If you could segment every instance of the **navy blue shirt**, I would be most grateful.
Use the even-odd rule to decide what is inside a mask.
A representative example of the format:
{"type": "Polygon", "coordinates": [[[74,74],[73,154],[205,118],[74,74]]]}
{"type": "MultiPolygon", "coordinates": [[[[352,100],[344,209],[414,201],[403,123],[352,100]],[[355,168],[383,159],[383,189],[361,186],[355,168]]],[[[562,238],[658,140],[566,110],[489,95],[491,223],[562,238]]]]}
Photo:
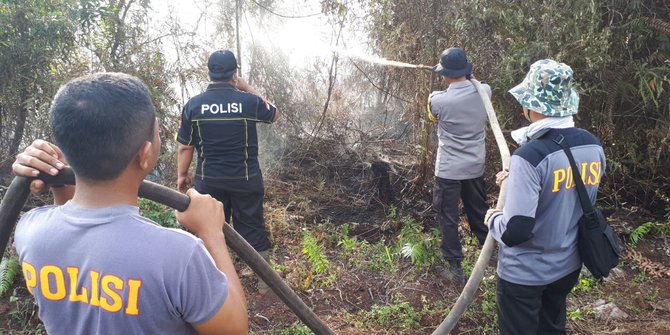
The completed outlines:
{"type": "Polygon", "coordinates": [[[261,173],[258,158],[258,144],[256,122],[270,123],[275,119],[276,107],[266,102],[256,95],[238,90],[228,83],[214,83],[209,85],[206,91],[190,99],[183,108],[181,124],[177,137],[178,143],[195,146],[198,153],[197,166],[195,175],[202,180],[248,179],[261,173]]]}

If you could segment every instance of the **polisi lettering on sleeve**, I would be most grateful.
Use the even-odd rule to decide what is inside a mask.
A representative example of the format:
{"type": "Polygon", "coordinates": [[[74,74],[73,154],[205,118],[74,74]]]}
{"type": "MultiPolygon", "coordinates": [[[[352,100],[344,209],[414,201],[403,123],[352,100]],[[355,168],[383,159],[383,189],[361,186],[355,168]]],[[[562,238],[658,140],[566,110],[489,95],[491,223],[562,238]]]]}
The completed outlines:
{"type": "Polygon", "coordinates": [[[201,115],[207,112],[213,114],[227,114],[231,113],[236,114],[242,114],[242,103],[236,102],[231,103],[223,104],[205,104],[201,105],[201,115]]]}
{"type": "Polygon", "coordinates": [[[73,303],[82,303],[101,308],[106,311],[114,313],[122,311],[127,315],[140,315],[139,304],[142,280],[136,279],[124,279],[112,274],[104,274],[91,270],[86,273],[81,273],[78,267],[68,266],[65,270],[55,265],[46,265],[38,269],[30,263],[23,261],[22,267],[26,285],[30,293],[34,295],[37,288],[45,299],[56,301],[66,299],[73,303]]]}
{"type": "MultiPolygon", "coordinates": [[[[573,178],[572,168],[569,166],[566,168],[554,169],[552,173],[553,181],[552,193],[558,192],[563,189],[566,190],[576,186],[575,182],[573,178]]],[[[585,186],[591,186],[599,184],[601,175],[601,161],[594,161],[592,162],[582,162],[580,168],[580,174],[585,186]]]]}

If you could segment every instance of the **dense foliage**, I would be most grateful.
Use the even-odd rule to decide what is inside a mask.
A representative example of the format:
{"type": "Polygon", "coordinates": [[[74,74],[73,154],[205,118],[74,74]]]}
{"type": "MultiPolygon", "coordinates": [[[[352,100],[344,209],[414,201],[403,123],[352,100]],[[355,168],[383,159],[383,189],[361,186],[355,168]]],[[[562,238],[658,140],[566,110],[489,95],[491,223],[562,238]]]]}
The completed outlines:
{"type": "MultiPolygon", "coordinates": [[[[148,19],[149,1],[121,0],[97,1],[53,0],[31,0],[23,1],[1,0],[0,6],[0,177],[7,174],[15,154],[35,138],[51,138],[48,123],[48,109],[58,87],[74,77],[97,71],[123,72],[139,76],[147,85],[152,93],[159,117],[162,137],[171,137],[177,120],[168,116],[168,110],[176,106],[169,80],[172,74],[165,64],[162,45],[159,39],[149,34],[145,29],[148,19]]],[[[172,168],[173,164],[160,164],[158,169],[172,168]]]]}
{"type": "Polygon", "coordinates": [[[15,154],[22,143],[24,137],[43,137],[46,120],[46,112],[50,100],[58,86],[58,82],[64,71],[64,65],[68,63],[75,47],[74,41],[77,27],[77,17],[72,9],[73,1],[59,1],[33,0],[35,1],[0,1],[0,158],[0,171],[7,171],[15,154]]]}

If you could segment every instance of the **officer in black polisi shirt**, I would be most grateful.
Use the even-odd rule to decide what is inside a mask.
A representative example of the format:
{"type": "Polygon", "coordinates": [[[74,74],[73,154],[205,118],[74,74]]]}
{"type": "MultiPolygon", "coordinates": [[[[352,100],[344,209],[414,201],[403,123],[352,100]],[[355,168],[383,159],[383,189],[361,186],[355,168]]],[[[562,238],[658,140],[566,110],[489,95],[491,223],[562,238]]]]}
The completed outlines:
{"type": "MultiPolygon", "coordinates": [[[[188,170],[193,157],[193,152],[197,150],[197,165],[193,182],[197,191],[209,194],[224,204],[227,222],[232,222],[235,229],[268,261],[271,244],[264,222],[263,209],[264,185],[258,159],[258,144],[256,124],[260,122],[271,123],[278,119],[279,114],[275,106],[262,97],[259,92],[238,76],[236,56],[229,50],[217,50],[211,54],[208,60],[209,77],[211,81],[206,91],[190,99],[183,108],[181,123],[177,138],[178,142],[178,189],[183,193],[193,184],[188,170]]],[[[267,285],[259,279],[258,291],[264,292],[268,290],[267,285]]]]}

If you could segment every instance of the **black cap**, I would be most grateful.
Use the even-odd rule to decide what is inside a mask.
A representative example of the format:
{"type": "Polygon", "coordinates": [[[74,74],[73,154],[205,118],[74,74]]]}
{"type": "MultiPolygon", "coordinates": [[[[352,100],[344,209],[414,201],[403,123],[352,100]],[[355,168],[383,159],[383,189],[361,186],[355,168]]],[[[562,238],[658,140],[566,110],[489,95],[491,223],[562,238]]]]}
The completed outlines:
{"type": "Polygon", "coordinates": [[[443,51],[440,57],[440,62],[433,67],[433,71],[443,76],[446,76],[452,78],[458,78],[464,76],[470,75],[472,70],[473,65],[467,61],[466,55],[463,49],[459,48],[450,48],[443,51]]]}
{"type": "Polygon", "coordinates": [[[237,62],[235,56],[233,52],[229,50],[224,49],[215,51],[211,54],[208,60],[208,64],[209,74],[211,80],[230,80],[237,70],[237,62]]]}

